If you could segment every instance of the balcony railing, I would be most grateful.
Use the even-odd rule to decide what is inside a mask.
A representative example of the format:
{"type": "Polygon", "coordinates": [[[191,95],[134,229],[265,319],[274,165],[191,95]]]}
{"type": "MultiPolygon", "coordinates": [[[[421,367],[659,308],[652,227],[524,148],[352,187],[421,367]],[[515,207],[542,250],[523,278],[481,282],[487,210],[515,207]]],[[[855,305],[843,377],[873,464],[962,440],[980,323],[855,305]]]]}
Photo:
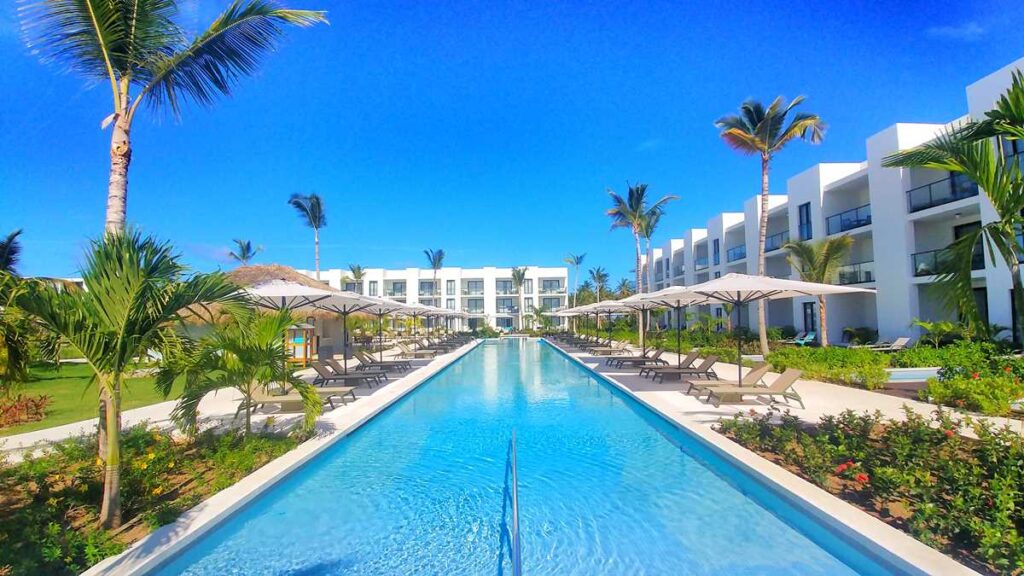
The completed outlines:
{"type": "Polygon", "coordinates": [[[746,245],[739,245],[728,249],[726,252],[726,261],[731,262],[739,260],[746,258],[746,245]]]}
{"type": "Polygon", "coordinates": [[[708,258],[704,257],[695,259],[694,264],[695,270],[700,271],[708,268],[708,258]]]}
{"type": "Polygon", "coordinates": [[[421,289],[418,293],[419,296],[440,296],[441,294],[440,290],[421,289]]]}
{"type": "Polygon", "coordinates": [[[912,213],[978,195],[979,189],[976,183],[956,178],[950,177],[933,183],[912,189],[907,192],[908,212],[912,213]]]}
{"type": "Polygon", "coordinates": [[[770,252],[782,248],[790,239],[789,230],[766,236],[765,248],[765,252],[770,252]]]}
{"type": "Polygon", "coordinates": [[[874,272],[874,265],[873,261],[866,261],[847,265],[840,267],[838,271],[838,284],[843,285],[865,283],[875,281],[874,272]]]}
{"type": "MultiPolygon", "coordinates": [[[[928,276],[941,274],[949,270],[950,264],[951,252],[947,249],[934,250],[916,253],[912,255],[912,263],[914,276],[928,276]]],[[[977,270],[984,269],[984,254],[981,248],[977,247],[972,257],[971,270],[977,270]]]]}
{"type": "Polygon", "coordinates": [[[685,271],[685,266],[684,264],[680,264],[674,267],[673,268],[673,276],[677,277],[680,276],[684,275],[685,271]]]}
{"type": "Polygon", "coordinates": [[[473,307],[471,308],[465,308],[463,309],[465,313],[472,314],[483,314],[484,312],[484,308],[482,307],[473,307]]]}
{"type": "Polygon", "coordinates": [[[518,313],[518,306],[504,306],[497,308],[497,313],[502,314],[514,314],[518,313]]]}
{"type": "Polygon", "coordinates": [[[402,290],[385,290],[385,296],[394,298],[395,297],[406,297],[406,291],[402,290]]]}
{"type": "Polygon", "coordinates": [[[565,294],[565,287],[559,286],[554,288],[550,287],[544,288],[543,286],[540,291],[540,294],[565,294]]]}
{"type": "Polygon", "coordinates": [[[483,296],[484,292],[483,288],[475,289],[463,288],[461,292],[463,296],[483,296]]]}
{"type": "Polygon", "coordinates": [[[826,218],[826,233],[829,235],[839,233],[872,224],[871,206],[868,204],[845,211],[826,218]]]}

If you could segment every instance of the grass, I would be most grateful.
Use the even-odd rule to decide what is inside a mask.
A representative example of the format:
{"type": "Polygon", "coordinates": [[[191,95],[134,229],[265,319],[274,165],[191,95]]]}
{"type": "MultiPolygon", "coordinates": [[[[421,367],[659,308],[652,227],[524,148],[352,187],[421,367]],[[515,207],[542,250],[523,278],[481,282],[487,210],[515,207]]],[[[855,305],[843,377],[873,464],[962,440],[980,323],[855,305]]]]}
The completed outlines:
{"type": "MultiPolygon", "coordinates": [[[[48,395],[53,400],[46,412],[46,417],[42,420],[0,429],[0,437],[14,435],[89,419],[97,416],[98,404],[98,392],[96,382],[90,382],[92,373],[88,366],[80,364],[63,364],[59,371],[45,365],[38,365],[31,368],[31,380],[20,388],[20,393],[28,395],[48,395]]],[[[165,398],[154,388],[154,379],[150,377],[126,379],[122,395],[122,410],[141,407],[177,398],[182,393],[182,381],[176,382],[169,397],[165,398]]]]}

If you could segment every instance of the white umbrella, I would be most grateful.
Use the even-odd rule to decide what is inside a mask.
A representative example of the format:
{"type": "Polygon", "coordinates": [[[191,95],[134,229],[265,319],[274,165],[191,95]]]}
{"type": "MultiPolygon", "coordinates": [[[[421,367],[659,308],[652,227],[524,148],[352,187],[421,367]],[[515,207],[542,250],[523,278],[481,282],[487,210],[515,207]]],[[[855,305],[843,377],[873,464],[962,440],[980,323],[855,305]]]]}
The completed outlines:
{"type": "MultiPolygon", "coordinates": [[[[731,273],[718,278],[699,284],[687,287],[672,287],[645,296],[654,297],[660,293],[659,299],[676,297],[685,300],[690,299],[689,304],[725,303],[739,306],[764,299],[777,299],[810,296],[820,296],[856,293],[875,293],[870,289],[808,282],[762,276],[755,276],[736,273],[731,273]]],[[[737,361],[738,374],[737,381],[741,380],[742,354],[742,341],[737,337],[738,356],[737,361]]]]}
{"type": "Polygon", "coordinates": [[[703,301],[705,297],[696,295],[686,291],[685,287],[674,286],[651,293],[644,293],[636,295],[637,300],[649,301],[660,307],[672,308],[676,317],[676,336],[677,366],[681,366],[681,362],[683,355],[681,350],[682,310],[689,304],[703,301]]]}
{"type": "MultiPolygon", "coordinates": [[[[638,317],[648,311],[666,307],[658,302],[641,298],[646,293],[639,293],[617,301],[621,305],[637,312],[638,317]]],[[[648,327],[644,326],[645,329],[641,332],[642,341],[641,345],[645,355],[647,350],[646,341],[646,332],[648,327]]],[[[643,324],[642,320],[640,323],[643,324]]]]}
{"type": "Polygon", "coordinates": [[[243,290],[256,305],[266,308],[278,310],[283,309],[298,309],[311,307],[334,296],[338,292],[329,288],[316,288],[284,280],[276,279],[258,283],[243,290]]]}
{"type": "Polygon", "coordinates": [[[380,361],[383,361],[383,317],[388,314],[399,312],[405,309],[407,305],[397,301],[383,298],[366,296],[365,298],[373,303],[363,309],[363,312],[377,316],[378,322],[378,342],[380,347],[379,354],[380,361]]]}
{"type": "Polygon", "coordinates": [[[347,291],[338,291],[328,298],[315,303],[314,306],[319,309],[337,313],[342,317],[343,327],[343,359],[344,373],[347,373],[348,340],[347,321],[348,316],[356,312],[369,312],[370,308],[378,309],[386,304],[383,300],[347,291]]]}

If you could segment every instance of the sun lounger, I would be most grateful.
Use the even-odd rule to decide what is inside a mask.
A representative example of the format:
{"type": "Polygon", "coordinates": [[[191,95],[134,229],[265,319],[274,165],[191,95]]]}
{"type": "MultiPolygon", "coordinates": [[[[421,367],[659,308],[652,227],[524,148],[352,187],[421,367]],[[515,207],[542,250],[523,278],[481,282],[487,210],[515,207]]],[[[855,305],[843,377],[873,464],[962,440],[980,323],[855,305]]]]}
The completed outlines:
{"type": "Polygon", "coordinates": [[[436,356],[438,352],[433,350],[414,350],[410,348],[405,344],[399,342],[398,347],[400,351],[399,358],[432,358],[436,356]]]}
{"type": "MultiPolygon", "coordinates": [[[[709,387],[722,386],[736,386],[737,382],[731,380],[717,379],[711,379],[707,380],[687,380],[688,388],[682,393],[689,394],[695,390],[702,392],[709,387]]],[[[762,363],[749,371],[738,384],[739,386],[750,387],[757,386],[768,372],[771,367],[766,363],[762,363]]]]}
{"type": "Polygon", "coordinates": [[[594,355],[600,356],[624,354],[628,352],[628,348],[626,342],[615,342],[612,346],[595,348],[591,348],[589,352],[594,355]]]}
{"type": "Polygon", "coordinates": [[[754,396],[767,396],[774,402],[775,397],[782,397],[788,404],[791,399],[798,402],[801,408],[805,407],[801,397],[792,387],[801,374],[801,370],[790,368],[783,372],[771,385],[764,387],[736,386],[721,386],[709,387],[704,390],[709,394],[705,401],[713,403],[717,408],[723,401],[730,402],[742,402],[745,397],[754,396]]]}
{"type": "Polygon", "coordinates": [[[653,354],[636,356],[611,356],[606,361],[606,365],[611,365],[615,367],[620,368],[627,364],[635,366],[642,365],[663,365],[668,363],[660,358],[664,352],[663,350],[656,350],[653,354]]]}
{"type": "Polygon", "coordinates": [[[691,376],[708,379],[717,378],[717,375],[713,369],[714,364],[718,361],[718,357],[714,355],[709,355],[701,364],[694,368],[681,368],[669,367],[657,368],[651,373],[653,381],[665,381],[666,376],[678,377],[681,379],[685,376],[691,376]]]}
{"type": "Polygon", "coordinates": [[[691,350],[687,355],[674,366],[665,365],[667,366],[652,365],[641,367],[639,374],[641,377],[652,374],[656,370],[663,367],[666,368],[672,367],[679,368],[691,368],[699,355],[699,351],[695,350],[691,350]]]}
{"type": "MultiPolygon", "coordinates": [[[[294,390],[280,396],[261,390],[256,390],[252,395],[250,409],[255,412],[259,407],[271,404],[279,405],[279,412],[286,413],[304,412],[306,408],[305,399],[294,390]]],[[[351,396],[355,401],[354,388],[348,387],[326,387],[317,389],[317,393],[323,403],[329,404],[331,408],[335,408],[333,397],[341,399],[343,404],[345,403],[344,396],[351,396]]],[[[245,408],[244,401],[239,408],[239,412],[245,408]]]]}
{"type": "Polygon", "coordinates": [[[791,338],[779,340],[779,343],[786,344],[795,344],[797,340],[802,340],[806,335],[806,331],[799,332],[791,338]]]}
{"type": "Polygon", "coordinates": [[[376,359],[369,353],[362,351],[358,351],[354,354],[360,361],[360,365],[355,369],[360,370],[375,368],[379,368],[384,370],[393,369],[400,371],[405,371],[412,368],[411,363],[407,360],[390,360],[384,361],[376,359]]]}
{"type": "Polygon", "coordinates": [[[856,346],[859,348],[865,348],[876,351],[883,352],[895,352],[906,348],[910,341],[910,337],[901,337],[892,342],[882,342],[871,345],[861,346],[856,346]]]}
{"type": "Polygon", "coordinates": [[[387,378],[385,373],[381,371],[357,371],[346,374],[333,372],[330,371],[327,366],[320,362],[312,362],[311,365],[317,374],[312,383],[317,386],[325,384],[330,384],[338,382],[366,382],[368,386],[372,388],[374,384],[383,383],[387,378]]]}
{"type": "Polygon", "coordinates": [[[794,339],[793,343],[798,346],[807,346],[814,343],[816,340],[816,332],[812,331],[806,333],[802,339],[794,339]]]}

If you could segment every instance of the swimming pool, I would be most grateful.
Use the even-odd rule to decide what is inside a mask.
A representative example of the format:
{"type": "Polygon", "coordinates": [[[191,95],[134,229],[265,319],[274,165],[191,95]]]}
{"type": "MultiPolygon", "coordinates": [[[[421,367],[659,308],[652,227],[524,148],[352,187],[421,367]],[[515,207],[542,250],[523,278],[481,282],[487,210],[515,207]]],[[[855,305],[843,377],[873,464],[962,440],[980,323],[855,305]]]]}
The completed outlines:
{"type": "Polygon", "coordinates": [[[511,574],[506,527],[509,515],[505,491],[507,445],[514,427],[518,438],[518,470],[523,569],[526,574],[887,574],[893,572],[787,504],[783,499],[713,454],[699,442],[574,363],[545,342],[517,339],[483,344],[263,494],[159,569],[157,574],[289,574],[511,574]]]}

